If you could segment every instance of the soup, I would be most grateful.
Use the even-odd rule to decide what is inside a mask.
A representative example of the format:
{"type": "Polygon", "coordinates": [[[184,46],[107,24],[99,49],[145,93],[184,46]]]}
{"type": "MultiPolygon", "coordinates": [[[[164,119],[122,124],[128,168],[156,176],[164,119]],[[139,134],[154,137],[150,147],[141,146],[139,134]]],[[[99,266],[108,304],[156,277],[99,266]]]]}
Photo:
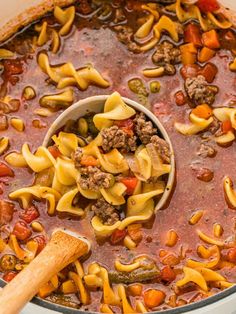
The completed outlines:
{"type": "MultiPolygon", "coordinates": [[[[1,58],[1,106],[0,127],[2,135],[0,144],[1,156],[0,172],[1,182],[0,221],[1,225],[0,264],[2,278],[9,282],[43,249],[53,229],[59,225],[77,231],[92,242],[91,254],[70,265],[39,290],[39,296],[55,303],[90,311],[125,313],[162,310],[180,306],[206,298],[235,284],[236,249],[235,238],[235,214],[236,200],[232,182],[235,180],[233,172],[235,148],[235,65],[236,36],[231,22],[224,17],[217,2],[211,1],[211,6],[202,0],[195,5],[184,5],[179,2],[165,4],[145,3],[141,1],[88,2],[82,1],[64,9],[56,7],[53,13],[44,17],[3,44],[0,50],[1,58]],[[74,102],[92,95],[110,94],[114,91],[137,101],[151,110],[161,121],[167,130],[173,144],[176,161],[176,185],[172,196],[164,208],[144,221],[135,221],[122,230],[117,227],[108,235],[99,235],[93,227],[94,212],[83,199],[82,205],[86,210],[86,218],[76,213],[75,199],[71,206],[71,213],[59,211],[57,193],[63,194],[62,190],[41,194],[24,194],[20,199],[13,196],[24,187],[32,187],[40,179],[40,186],[46,186],[54,172],[50,163],[45,172],[29,163],[29,159],[40,157],[40,153],[35,153],[40,146],[49,127],[59,114],[74,102]]],[[[74,124],[68,123],[66,131],[73,131],[78,146],[85,147],[94,121],[92,116],[88,115],[74,124]]],[[[141,178],[132,169],[128,176],[135,179],[126,183],[130,189],[139,179],[143,187],[149,178],[141,178]]],[[[48,150],[56,158],[62,154],[61,147],[57,144],[48,150]]],[[[90,178],[89,174],[84,182],[85,188],[90,178]]],[[[110,227],[115,221],[109,220],[110,227]]],[[[99,204],[97,212],[103,207],[99,204]]],[[[122,213],[120,220],[125,221],[122,213]]]]}

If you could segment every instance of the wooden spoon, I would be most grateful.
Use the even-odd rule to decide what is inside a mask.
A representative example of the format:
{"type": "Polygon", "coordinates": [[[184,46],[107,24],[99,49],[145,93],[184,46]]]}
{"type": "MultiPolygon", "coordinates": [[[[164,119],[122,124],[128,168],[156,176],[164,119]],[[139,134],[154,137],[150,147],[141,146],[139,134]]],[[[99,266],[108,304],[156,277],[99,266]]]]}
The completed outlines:
{"type": "Polygon", "coordinates": [[[51,239],[41,253],[8,284],[0,292],[0,314],[16,314],[36,295],[40,288],[62,269],[86,253],[90,250],[90,244],[87,239],[83,238],[72,232],[58,229],[52,235],[51,239]]]}

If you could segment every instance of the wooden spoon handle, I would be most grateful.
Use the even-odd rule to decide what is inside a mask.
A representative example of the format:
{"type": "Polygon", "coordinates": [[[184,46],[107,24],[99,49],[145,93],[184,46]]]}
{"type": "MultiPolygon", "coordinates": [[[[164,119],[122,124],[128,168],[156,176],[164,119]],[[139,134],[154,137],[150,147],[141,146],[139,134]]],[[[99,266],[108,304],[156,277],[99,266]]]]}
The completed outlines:
{"type": "Polygon", "coordinates": [[[17,314],[24,306],[28,302],[36,295],[40,288],[62,269],[75,260],[89,251],[89,246],[87,241],[77,238],[65,232],[57,230],[52,236],[51,239],[42,252],[24,269],[9,283],[4,288],[0,293],[0,314],[17,314]]]}

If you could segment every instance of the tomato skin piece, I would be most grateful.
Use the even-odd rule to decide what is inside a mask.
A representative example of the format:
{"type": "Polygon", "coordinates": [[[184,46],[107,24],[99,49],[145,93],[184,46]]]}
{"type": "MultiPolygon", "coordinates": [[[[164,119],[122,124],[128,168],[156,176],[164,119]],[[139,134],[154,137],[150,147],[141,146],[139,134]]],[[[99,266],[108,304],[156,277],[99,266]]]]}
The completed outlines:
{"type": "Polygon", "coordinates": [[[3,280],[7,281],[5,282],[10,282],[17,274],[17,273],[13,271],[10,271],[6,273],[3,275],[3,280]]]}
{"type": "Polygon", "coordinates": [[[161,279],[166,282],[173,282],[171,281],[175,280],[176,276],[174,270],[168,265],[167,265],[163,267],[161,271],[161,279]]]}
{"type": "Polygon", "coordinates": [[[134,132],[133,130],[134,126],[133,120],[131,119],[125,119],[127,120],[123,120],[115,121],[114,124],[115,125],[117,126],[130,136],[133,136],[134,132]]]}
{"type": "Polygon", "coordinates": [[[201,12],[206,13],[210,13],[215,11],[219,9],[220,7],[220,6],[216,0],[198,0],[196,4],[200,10],[201,12]]]}
{"type": "Polygon", "coordinates": [[[114,245],[119,243],[124,239],[127,234],[127,231],[126,230],[122,230],[116,229],[112,234],[110,239],[111,243],[112,244],[114,245]]]}
{"type": "Polygon", "coordinates": [[[17,221],[15,225],[12,232],[16,237],[19,240],[24,241],[30,237],[32,233],[28,226],[27,225],[24,221],[17,221]]]}
{"type": "Polygon", "coordinates": [[[48,149],[48,150],[55,159],[61,156],[61,154],[58,148],[54,145],[53,146],[49,146],[48,149]]]}
{"type": "Polygon", "coordinates": [[[124,184],[125,185],[127,189],[126,190],[126,194],[128,195],[132,195],[138,182],[138,179],[135,177],[128,177],[120,179],[120,182],[124,184]]]}
{"type": "Polygon", "coordinates": [[[19,215],[22,220],[23,220],[27,223],[31,223],[33,220],[37,219],[40,215],[38,210],[35,206],[31,206],[28,208],[23,212],[19,215]]]}
{"type": "Polygon", "coordinates": [[[232,125],[230,120],[226,120],[222,122],[221,127],[222,132],[225,134],[232,130],[232,128],[233,130],[232,125]]]}
{"type": "Polygon", "coordinates": [[[230,248],[227,253],[227,260],[232,263],[236,263],[236,247],[232,248],[230,248]]]}
{"type": "Polygon", "coordinates": [[[6,176],[13,177],[14,175],[14,173],[12,169],[4,163],[2,162],[0,162],[0,177],[4,177],[6,176]]]}
{"type": "Polygon", "coordinates": [[[31,239],[39,244],[38,245],[37,254],[38,254],[43,250],[46,245],[46,238],[42,235],[38,235],[40,236],[36,236],[33,238],[31,239]]]}

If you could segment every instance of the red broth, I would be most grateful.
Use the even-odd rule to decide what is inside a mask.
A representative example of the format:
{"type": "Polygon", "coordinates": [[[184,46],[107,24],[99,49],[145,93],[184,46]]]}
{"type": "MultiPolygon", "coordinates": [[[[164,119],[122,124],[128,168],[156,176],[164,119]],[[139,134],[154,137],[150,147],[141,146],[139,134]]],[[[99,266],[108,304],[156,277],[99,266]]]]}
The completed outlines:
{"type": "MultiPolygon", "coordinates": [[[[209,235],[213,235],[213,227],[214,223],[220,223],[224,229],[223,238],[235,243],[235,211],[229,208],[225,200],[223,189],[223,178],[227,175],[233,176],[236,152],[235,142],[229,147],[225,148],[212,144],[217,152],[215,158],[204,158],[197,155],[202,140],[200,135],[184,136],[178,133],[173,126],[176,121],[187,121],[189,110],[188,105],[180,106],[175,105],[174,95],[177,91],[183,89],[183,80],[179,73],[180,65],[175,76],[165,76],[157,79],[161,85],[160,93],[154,94],[150,93],[148,98],[152,110],[161,121],[167,130],[174,147],[177,168],[176,177],[176,185],[170,201],[165,208],[157,212],[155,219],[145,225],[143,229],[143,239],[136,249],[129,251],[121,245],[111,246],[110,241],[98,242],[88,219],[80,220],[66,216],[57,216],[49,217],[46,211],[46,204],[37,202],[41,217],[36,220],[41,222],[45,229],[43,233],[47,238],[56,226],[63,226],[76,230],[90,239],[94,245],[90,257],[84,262],[83,267],[96,260],[108,269],[114,269],[114,261],[117,256],[127,261],[140,254],[147,254],[156,260],[159,267],[163,267],[160,260],[159,254],[162,249],[179,255],[181,248],[186,252],[186,258],[193,258],[199,260],[196,250],[198,244],[204,244],[197,235],[197,229],[209,235]],[[210,169],[214,174],[213,180],[209,182],[198,181],[193,167],[202,167],[210,169]],[[173,248],[169,248],[165,245],[167,233],[170,229],[174,229],[179,237],[177,244],[173,248]],[[203,210],[204,214],[201,220],[195,225],[190,225],[188,221],[196,210],[203,210]]],[[[127,50],[127,47],[118,41],[116,34],[109,26],[98,21],[94,18],[89,21],[81,15],[76,17],[76,21],[71,32],[63,41],[63,47],[59,53],[50,58],[53,64],[58,64],[70,61],[77,67],[87,63],[92,63],[97,70],[113,84],[107,89],[92,86],[83,92],[74,87],[76,101],[94,95],[109,94],[116,89],[121,95],[139,101],[138,97],[129,90],[127,82],[132,78],[141,78],[148,88],[151,79],[144,78],[141,73],[143,68],[154,67],[151,58],[153,51],[145,53],[135,54],[127,50]]],[[[7,131],[1,132],[2,136],[10,137],[10,147],[6,154],[13,151],[20,151],[22,144],[28,142],[32,151],[40,146],[49,126],[62,111],[59,111],[51,117],[43,118],[34,114],[34,110],[39,107],[39,100],[43,95],[56,92],[56,88],[51,84],[46,83],[47,76],[42,72],[37,63],[37,53],[43,49],[39,47],[34,53],[19,57],[23,65],[23,73],[18,75],[19,81],[14,85],[7,83],[8,94],[13,98],[21,99],[20,111],[9,114],[9,117],[18,117],[24,119],[26,131],[19,133],[10,126],[7,131]],[[37,96],[33,100],[27,101],[21,98],[24,87],[31,85],[35,89],[37,96]],[[32,125],[33,120],[39,120],[42,128],[37,128],[32,125]]],[[[236,81],[235,73],[228,71],[228,64],[232,59],[231,53],[221,49],[211,61],[218,67],[219,71],[213,84],[219,86],[219,92],[214,103],[214,107],[226,105],[231,101],[236,101],[235,85],[236,81]]],[[[7,199],[10,192],[33,183],[33,174],[26,168],[13,168],[14,177],[0,178],[0,185],[3,192],[0,199],[7,199]]],[[[144,290],[154,287],[165,292],[167,300],[173,293],[172,289],[175,282],[182,277],[181,271],[171,284],[163,284],[160,280],[154,283],[144,285],[144,290]]],[[[181,298],[187,302],[192,302],[205,297],[196,289],[191,287],[182,293],[181,298]]],[[[9,235],[22,210],[16,201],[13,219],[10,224],[1,227],[2,236],[9,235]]],[[[99,311],[102,292],[92,292],[93,302],[87,306],[81,306],[82,310],[99,311]]],[[[15,43],[20,44],[24,42],[25,34],[30,37],[30,28],[9,41],[5,46],[11,48],[15,43]]],[[[232,268],[223,268],[220,272],[231,282],[236,282],[236,267],[232,268]]],[[[135,27],[136,13],[132,10],[128,10],[129,24],[135,27]]],[[[181,269],[187,259],[182,259],[176,268],[181,269]]],[[[163,304],[157,309],[164,309],[169,308],[168,304],[163,304]]],[[[6,81],[3,74],[0,81],[3,85],[6,81]]],[[[211,292],[216,293],[221,290],[213,288],[211,292]]],[[[71,299],[78,305],[76,296],[71,299]]],[[[4,154],[0,159],[4,161],[4,154]]],[[[39,235],[33,232],[33,236],[39,235]]]]}

